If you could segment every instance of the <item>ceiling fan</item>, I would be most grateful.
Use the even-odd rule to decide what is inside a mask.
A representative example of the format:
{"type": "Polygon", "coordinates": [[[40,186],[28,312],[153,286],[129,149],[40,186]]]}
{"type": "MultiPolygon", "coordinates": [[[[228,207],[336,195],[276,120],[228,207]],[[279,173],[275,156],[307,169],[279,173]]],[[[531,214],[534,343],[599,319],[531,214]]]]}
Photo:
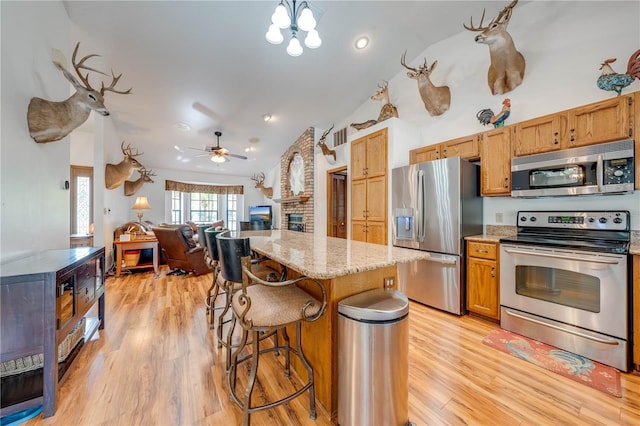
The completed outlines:
{"type": "Polygon", "coordinates": [[[249,159],[245,156],[230,153],[227,149],[220,147],[219,143],[219,139],[222,134],[220,131],[213,132],[217,138],[217,146],[205,146],[204,149],[190,147],[190,149],[193,149],[206,152],[207,153],[199,156],[210,155],[213,162],[220,163],[225,162],[230,160],[226,157],[232,157],[246,160],[249,159]]]}

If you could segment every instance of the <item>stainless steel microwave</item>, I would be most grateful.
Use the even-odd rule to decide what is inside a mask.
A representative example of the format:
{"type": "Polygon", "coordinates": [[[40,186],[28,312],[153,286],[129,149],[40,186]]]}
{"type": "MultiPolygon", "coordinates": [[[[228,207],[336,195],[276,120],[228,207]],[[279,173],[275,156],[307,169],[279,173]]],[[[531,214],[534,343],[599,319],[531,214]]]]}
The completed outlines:
{"type": "Polygon", "coordinates": [[[634,191],[634,140],[625,140],[520,157],[513,158],[511,164],[512,197],[534,197],[629,193],[634,191]]]}

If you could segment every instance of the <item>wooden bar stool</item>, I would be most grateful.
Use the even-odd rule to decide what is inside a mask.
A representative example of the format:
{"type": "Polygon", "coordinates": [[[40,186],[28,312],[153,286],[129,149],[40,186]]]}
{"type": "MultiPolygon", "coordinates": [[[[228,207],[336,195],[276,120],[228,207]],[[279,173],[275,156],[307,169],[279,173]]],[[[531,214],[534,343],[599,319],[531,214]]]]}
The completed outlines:
{"type": "MultiPolygon", "coordinates": [[[[232,262],[236,273],[241,272],[242,278],[241,289],[234,294],[232,300],[232,308],[236,321],[242,328],[241,342],[232,352],[228,374],[230,398],[243,409],[243,425],[249,425],[251,413],[272,408],[287,402],[301,395],[308,390],[310,399],[310,419],[316,419],[314,380],[313,369],[304,355],[301,343],[301,325],[303,321],[315,321],[324,313],[326,306],[326,292],[321,283],[303,276],[292,280],[271,282],[263,280],[251,272],[251,257],[236,252],[237,258],[232,262]],[[287,378],[290,374],[290,355],[294,354],[301,360],[307,372],[308,382],[292,393],[276,401],[257,406],[251,406],[251,397],[256,379],[259,357],[268,352],[284,353],[285,358],[284,373],[287,378]],[[236,385],[239,364],[251,360],[251,367],[247,386],[242,399],[238,396],[236,385]],[[302,281],[313,283],[317,286],[322,297],[320,301],[294,284],[302,281]],[[281,333],[283,338],[283,344],[279,345],[277,339],[274,346],[260,349],[260,343],[266,335],[281,333]],[[295,347],[291,347],[286,327],[295,325],[296,334],[295,347]],[[252,348],[251,353],[240,358],[240,354],[249,344],[252,348]]],[[[219,239],[219,249],[223,251],[223,240],[219,239]]]]}
{"type": "Polygon", "coordinates": [[[215,302],[217,298],[221,293],[222,285],[219,281],[223,278],[220,275],[220,264],[217,243],[215,239],[217,235],[218,235],[225,231],[219,230],[211,227],[203,231],[204,239],[202,242],[205,249],[205,261],[209,267],[213,270],[213,275],[212,284],[208,291],[205,299],[206,313],[209,317],[209,328],[214,329],[215,318],[214,311],[223,309],[223,306],[215,307],[215,302]]]}

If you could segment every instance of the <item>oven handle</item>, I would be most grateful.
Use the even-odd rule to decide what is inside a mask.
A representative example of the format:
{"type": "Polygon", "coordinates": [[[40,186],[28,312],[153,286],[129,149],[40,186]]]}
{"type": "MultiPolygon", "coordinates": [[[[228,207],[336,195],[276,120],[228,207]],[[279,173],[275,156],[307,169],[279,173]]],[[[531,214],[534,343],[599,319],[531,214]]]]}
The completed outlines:
{"type": "Polygon", "coordinates": [[[551,324],[538,320],[526,317],[512,312],[507,309],[503,310],[509,315],[523,320],[531,322],[554,329],[571,334],[594,341],[600,343],[611,345],[619,345],[619,342],[610,340],[603,339],[592,336],[573,330],[567,329],[551,324]]]}
{"type": "Polygon", "coordinates": [[[585,262],[615,265],[621,263],[617,260],[606,260],[590,258],[586,259],[575,257],[565,256],[547,253],[543,253],[530,251],[526,251],[510,249],[504,248],[505,252],[509,253],[518,254],[523,254],[544,257],[555,258],[567,260],[571,260],[585,262]]]}

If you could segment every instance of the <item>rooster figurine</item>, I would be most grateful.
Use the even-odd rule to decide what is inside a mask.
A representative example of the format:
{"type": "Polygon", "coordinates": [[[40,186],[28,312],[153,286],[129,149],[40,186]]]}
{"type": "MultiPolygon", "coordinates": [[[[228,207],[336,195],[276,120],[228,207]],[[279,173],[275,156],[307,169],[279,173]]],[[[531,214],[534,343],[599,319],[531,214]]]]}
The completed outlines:
{"type": "Polygon", "coordinates": [[[494,115],[493,111],[490,109],[484,109],[478,112],[476,116],[482,125],[493,124],[495,128],[504,127],[504,121],[509,117],[510,113],[510,99],[506,98],[503,102],[503,106],[500,112],[494,115]]]}
{"type": "Polygon", "coordinates": [[[619,96],[622,90],[633,82],[634,79],[639,78],[640,80],[640,49],[631,55],[628,64],[626,74],[618,74],[611,68],[610,64],[616,61],[616,58],[606,59],[601,65],[602,74],[597,80],[597,85],[600,89],[608,91],[615,91],[619,96]]]}

